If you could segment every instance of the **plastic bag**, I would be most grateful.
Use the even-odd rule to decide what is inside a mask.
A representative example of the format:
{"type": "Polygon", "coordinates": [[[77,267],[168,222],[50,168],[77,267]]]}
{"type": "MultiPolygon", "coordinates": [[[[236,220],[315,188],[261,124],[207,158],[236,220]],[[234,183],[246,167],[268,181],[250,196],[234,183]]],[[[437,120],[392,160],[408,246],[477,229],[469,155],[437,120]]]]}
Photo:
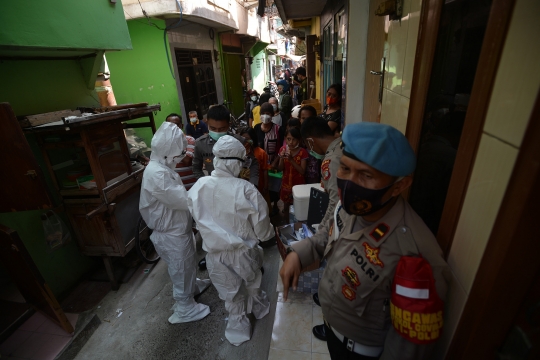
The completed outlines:
{"type": "Polygon", "coordinates": [[[60,247],[64,244],[71,240],[71,236],[69,231],[67,227],[61,219],[57,214],[50,210],[40,216],[41,218],[45,236],[45,240],[49,250],[51,251],[56,249],[60,247]]]}

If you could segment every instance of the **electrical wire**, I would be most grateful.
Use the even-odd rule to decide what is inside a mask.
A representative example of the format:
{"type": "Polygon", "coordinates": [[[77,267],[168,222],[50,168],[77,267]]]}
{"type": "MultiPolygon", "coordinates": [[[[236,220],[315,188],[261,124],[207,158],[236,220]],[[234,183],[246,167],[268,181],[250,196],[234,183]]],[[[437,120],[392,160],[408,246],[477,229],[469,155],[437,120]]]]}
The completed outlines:
{"type": "MultiPolygon", "coordinates": [[[[147,13],[142,6],[140,0],[137,0],[140,6],[143,14],[146,18],[148,23],[144,25],[152,26],[158,29],[163,31],[164,48],[165,48],[166,55],[170,72],[173,79],[176,79],[174,73],[171,62],[171,58],[170,58],[168,45],[167,38],[167,31],[174,29],[179,27],[182,21],[183,17],[183,9],[179,0],[175,0],[180,10],[180,17],[178,21],[174,24],[170,26],[167,26],[163,29],[153,22],[151,20],[147,13]]],[[[132,18],[131,15],[127,14],[132,18]]],[[[143,23],[145,22],[140,22],[143,23]]]]}
{"type": "Polygon", "coordinates": [[[142,6],[140,0],[138,0],[138,2],[141,8],[143,14],[146,18],[148,23],[147,25],[155,27],[160,30],[165,30],[161,28],[158,25],[151,21],[150,17],[148,15],[142,6]]]}
{"type": "Polygon", "coordinates": [[[177,5],[179,6],[180,12],[180,18],[177,23],[174,24],[169,27],[166,26],[164,30],[164,45],[168,63],[172,78],[176,80],[172,66],[168,48],[167,43],[168,45],[167,38],[167,31],[170,30],[174,29],[180,26],[181,23],[183,18],[183,10],[179,0],[176,0],[177,5]]]}

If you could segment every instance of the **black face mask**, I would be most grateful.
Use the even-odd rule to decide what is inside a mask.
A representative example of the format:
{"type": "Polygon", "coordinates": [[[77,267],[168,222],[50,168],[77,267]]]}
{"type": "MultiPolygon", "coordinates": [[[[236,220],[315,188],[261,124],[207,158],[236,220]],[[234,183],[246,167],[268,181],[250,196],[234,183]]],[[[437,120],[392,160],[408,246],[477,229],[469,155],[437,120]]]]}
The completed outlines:
{"type": "Polygon", "coordinates": [[[381,199],[394,183],[393,183],[382,189],[369,189],[361,186],[351,181],[337,178],[337,184],[340,191],[340,197],[343,208],[349,215],[363,216],[371,214],[383,208],[388,202],[392,200],[392,197],[383,203],[381,199]]]}

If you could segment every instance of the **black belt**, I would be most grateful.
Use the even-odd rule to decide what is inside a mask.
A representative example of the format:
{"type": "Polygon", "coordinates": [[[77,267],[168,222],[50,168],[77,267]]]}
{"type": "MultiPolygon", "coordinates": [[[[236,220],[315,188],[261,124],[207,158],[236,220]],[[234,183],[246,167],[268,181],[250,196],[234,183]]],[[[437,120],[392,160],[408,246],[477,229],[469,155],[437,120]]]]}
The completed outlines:
{"type": "Polygon", "coordinates": [[[325,319],[324,321],[329,330],[333,332],[336,337],[346,346],[347,350],[357,354],[369,357],[373,357],[376,358],[380,356],[383,350],[383,347],[379,347],[367,346],[359,343],[342,335],[333,328],[331,326],[325,319]]]}

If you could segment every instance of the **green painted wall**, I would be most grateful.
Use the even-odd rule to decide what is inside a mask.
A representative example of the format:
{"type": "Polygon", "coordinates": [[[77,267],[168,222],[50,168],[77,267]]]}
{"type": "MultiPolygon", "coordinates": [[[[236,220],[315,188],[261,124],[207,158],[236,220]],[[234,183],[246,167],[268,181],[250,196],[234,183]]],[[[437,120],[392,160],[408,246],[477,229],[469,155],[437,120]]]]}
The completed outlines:
{"type": "Polygon", "coordinates": [[[0,75],[3,84],[0,88],[0,101],[6,101],[10,103],[17,116],[68,109],[74,109],[79,106],[99,106],[97,94],[92,90],[87,90],[79,60],[3,60],[0,63],[0,75]]]}
{"type": "MultiPolygon", "coordinates": [[[[81,53],[76,51],[67,52],[62,49],[131,49],[131,43],[120,0],[115,5],[105,0],[81,0],[73,1],[53,0],[41,1],[19,0],[2,3],[0,14],[0,52],[14,56],[45,55],[53,56],[74,55],[81,53]],[[28,52],[22,47],[55,48],[45,52],[28,52]]],[[[98,95],[92,90],[87,89],[81,62],[76,60],[0,60],[0,76],[3,84],[0,88],[0,102],[10,102],[17,116],[67,109],[74,109],[79,106],[99,107],[98,95]]],[[[82,255],[72,232],[72,241],[65,246],[52,252],[47,251],[40,215],[42,211],[0,213],[0,223],[17,231],[38,268],[55,295],[61,296],[75,286],[82,276],[98,264],[101,259],[82,255]]],[[[43,171],[45,166],[39,150],[32,136],[26,137],[43,171]]],[[[47,184],[52,188],[48,173],[44,170],[47,184]]],[[[58,196],[53,196],[55,204],[58,205],[58,196]]],[[[60,214],[68,225],[66,214],[60,214]]]]}
{"type": "Polygon", "coordinates": [[[72,49],[76,48],[93,49],[130,49],[131,45],[121,1],[117,1],[114,5],[107,0],[78,0],[74,1],[58,0],[18,0],[16,1],[2,1],[0,16],[0,45],[8,45],[34,47],[48,47],[72,49]]]}
{"type": "Polygon", "coordinates": [[[267,62],[266,53],[263,51],[261,51],[254,55],[253,62],[251,65],[251,69],[253,81],[253,88],[261,94],[267,82],[267,69],[266,71],[267,62]]]}
{"type": "MultiPolygon", "coordinates": [[[[0,64],[0,74],[3,84],[0,88],[0,102],[9,102],[12,106],[16,115],[32,114],[67,109],[74,109],[79,106],[100,106],[96,92],[87,89],[79,61],[73,60],[27,60],[23,61],[3,60],[0,64]]],[[[99,258],[89,257],[81,254],[75,239],[64,247],[51,253],[46,252],[45,241],[40,217],[41,211],[28,211],[13,213],[0,213],[0,222],[4,225],[17,230],[34,261],[55,295],[60,296],[67,292],[88,272],[100,262],[99,258]]],[[[46,169],[39,150],[32,136],[27,136],[29,143],[42,169],[46,169]]],[[[51,188],[48,172],[44,171],[47,182],[51,188]]],[[[58,204],[57,197],[54,202],[58,204]]]]}
{"type": "MultiPolygon", "coordinates": [[[[163,39],[163,31],[142,22],[132,20],[127,22],[134,50],[121,52],[108,52],[106,56],[111,75],[111,83],[118,104],[144,102],[154,104],[161,103],[161,110],[155,118],[157,128],[161,125],[167,115],[171,113],[180,113],[180,106],[176,82],[171,75],[167,61],[163,39]]],[[[143,137],[150,147],[152,133],[150,129],[136,129],[139,136],[143,137]]],[[[152,19],[161,28],[165,28],[165,21],[152,19]]]]}

